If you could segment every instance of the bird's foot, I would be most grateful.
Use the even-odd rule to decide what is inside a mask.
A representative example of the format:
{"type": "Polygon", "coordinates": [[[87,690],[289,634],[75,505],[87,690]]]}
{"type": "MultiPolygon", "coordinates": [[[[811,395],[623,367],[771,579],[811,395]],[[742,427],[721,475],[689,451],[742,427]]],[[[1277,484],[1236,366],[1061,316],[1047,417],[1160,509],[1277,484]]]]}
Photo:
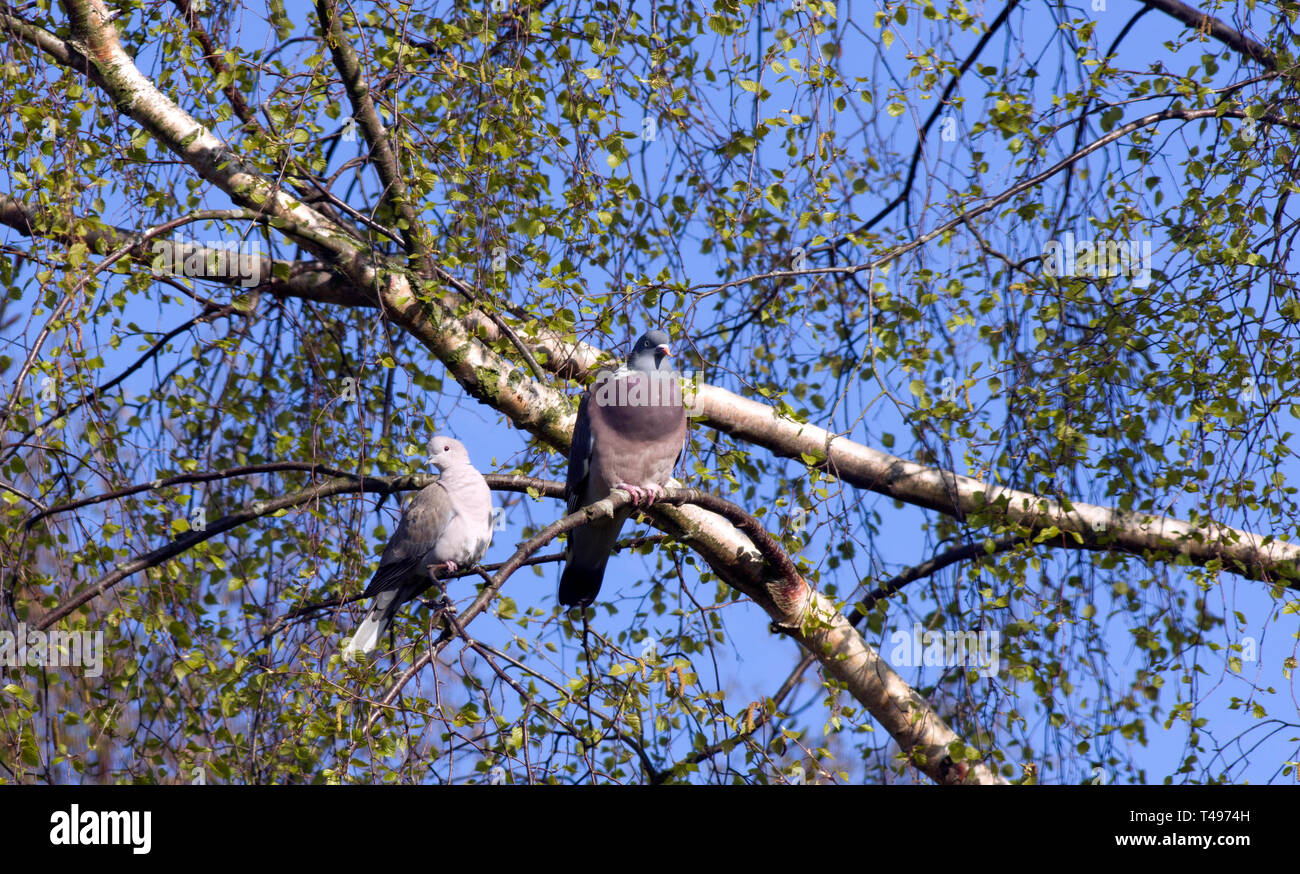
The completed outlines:
{"type": "Polygon", "coordinates": [[[665,489],[662,485],[654,484],[647,486],[636,486],[624,483],[619,483],[616,488],[628,491],[632,498],[632,505],[639,508],[648,507],[664,495],[665,489]]]}
{"type": "Polygon", "coordinates": [[[635,507],[641,506],[642,502],[646,501],[647,495],[646,490],[641,487],[625,483],[617,483],[614,488],[625,491],[630,495],[632,505],[635,507]]]}
{"type": "Polygon", "coordinates": [[[449,575],[457,572],[458,566],[456,562],[451,561],[427,565],[427,570],[431,579],[437,581],[443,576],[449,575]],[[441,576],[439,572],[442,572],[441,576]]]}

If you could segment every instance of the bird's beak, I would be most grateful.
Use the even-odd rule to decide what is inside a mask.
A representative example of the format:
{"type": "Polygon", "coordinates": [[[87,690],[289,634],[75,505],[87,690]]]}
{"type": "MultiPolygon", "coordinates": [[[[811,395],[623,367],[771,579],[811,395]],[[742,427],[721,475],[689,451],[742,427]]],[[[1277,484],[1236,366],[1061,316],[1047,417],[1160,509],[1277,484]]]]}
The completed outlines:
{"type": "Polygon", "coordinates": [[[657,351],[663,355],[667,357],[672,357],[674,353],[672,351],[670,347],[666,344],[662,344],[657,347],[657,351]]]}

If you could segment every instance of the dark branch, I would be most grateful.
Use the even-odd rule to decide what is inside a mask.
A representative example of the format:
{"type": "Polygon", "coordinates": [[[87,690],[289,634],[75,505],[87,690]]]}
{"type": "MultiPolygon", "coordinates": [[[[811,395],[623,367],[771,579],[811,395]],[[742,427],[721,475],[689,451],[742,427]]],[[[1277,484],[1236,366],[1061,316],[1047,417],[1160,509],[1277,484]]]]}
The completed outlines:
{"type": "Polygon", "coordinates": [[[1237,52],[1271,70],[1276,69],[1276,58],[1266,47],[1245,36],[1222,21],[1178,0],[1142,0],[1146,6],[1165,13],[1180,21],[1189,27],[1215,39],[1237,52]]]}

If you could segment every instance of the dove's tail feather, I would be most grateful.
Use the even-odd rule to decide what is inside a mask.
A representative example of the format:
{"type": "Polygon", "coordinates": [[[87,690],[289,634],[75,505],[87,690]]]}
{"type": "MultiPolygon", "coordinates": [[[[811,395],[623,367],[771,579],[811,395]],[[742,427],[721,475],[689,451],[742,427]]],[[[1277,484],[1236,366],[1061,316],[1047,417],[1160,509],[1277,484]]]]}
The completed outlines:
{"type": "Polygon", "coordinates": [[[593,602],[598,594],[602,584],[607,560],[603,560],[593,566],[580,566],[571,562],[567,563],[560,580],[558,595],[559,602],[565,606],[586,606],[593,602]]]}
{"type": "Polygon", "coordinates": [[[368,654],[376,647],[391,625],[398,606],[397,592],[389,590],[378,594],[374,603],[343,652],[344,660],[352,658],[357,653],[368,654]]]}
{"type": "Polygon", "coordinates": [[[561,576],[558,593],[558,600],[562,605],[585,607],[594,601],[600,590],[608,561],[617,542],[620,531],[630,512],[617,512],[613,518],[590,522],[571,531],[565,553],[565,566],[561,576]]]}

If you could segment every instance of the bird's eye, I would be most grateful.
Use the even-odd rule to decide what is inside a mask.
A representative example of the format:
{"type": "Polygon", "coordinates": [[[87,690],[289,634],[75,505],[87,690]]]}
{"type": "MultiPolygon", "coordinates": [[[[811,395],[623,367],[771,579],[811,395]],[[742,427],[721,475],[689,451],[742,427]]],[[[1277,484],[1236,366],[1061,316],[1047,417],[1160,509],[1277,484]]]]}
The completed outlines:
{"type": "Polygon", "coordinates": [[[443,451],[445,452],[449,452],[450,450],[450,446],[448,445],[444,445],[443,447],[443,451]]]}

